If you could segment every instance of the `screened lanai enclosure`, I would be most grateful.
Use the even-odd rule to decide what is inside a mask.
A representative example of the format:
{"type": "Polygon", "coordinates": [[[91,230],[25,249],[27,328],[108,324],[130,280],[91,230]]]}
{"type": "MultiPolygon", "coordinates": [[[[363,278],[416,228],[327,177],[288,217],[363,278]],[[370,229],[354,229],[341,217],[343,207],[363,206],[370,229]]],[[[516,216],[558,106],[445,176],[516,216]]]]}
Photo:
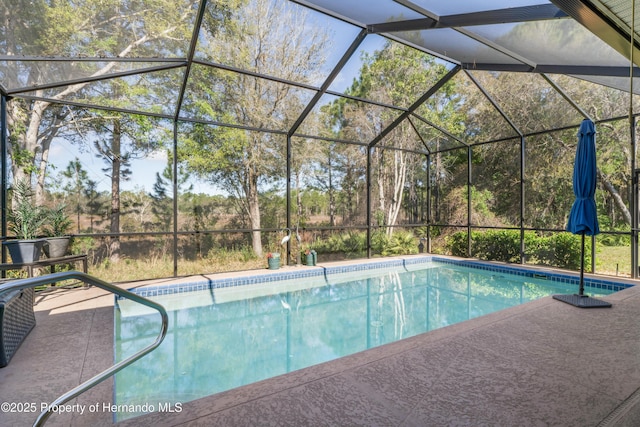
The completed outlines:
{"type": "Polygon", "coordinates": [[[266,267],[266,254],[278,252],[288,265],[299,264],[304,250],[316,250],[320,261],[428,252],[573,269],[579,268],[580,239],[564,230],[573,199],[572,171],[580,122],[587,117],[596,123],[597,167],[596,200],[601,233],[588,240],[588,272],[637,277],[638,197],[635,129],[640,87],[634,1],[520,0],[445,2],[436,0],[298,1],[274,0],[33,0],[2,1],[0,88],[2,96],[2,240],[20,237],[14,219],[21,201],[60,214],[69,227],[55,232],[50,214],[35,234],[72,234],[72,252],[89,254],[90,273],[115,281],[266,267]]]}

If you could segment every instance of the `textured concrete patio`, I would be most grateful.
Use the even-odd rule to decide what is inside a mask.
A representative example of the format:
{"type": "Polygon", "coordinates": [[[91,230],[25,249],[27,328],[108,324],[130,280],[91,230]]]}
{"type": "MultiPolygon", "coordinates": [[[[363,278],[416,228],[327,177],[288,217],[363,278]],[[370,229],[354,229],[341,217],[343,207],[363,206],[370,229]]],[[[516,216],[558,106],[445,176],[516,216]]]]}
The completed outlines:
{"type": "MultiPolygon", "coordinates": [[[[276,425],[299,426],[449,426],[640,426],[640,290],[638,286],[606,297],[614,306],[606,309],[581,309],[547,298],[330,362],[184,404],[180,413],[154,413],[120,423],[125,426],[203,425],[232,426],[276,425]]],[[[0,411],[0,426],[23,426],[32,424],[43,405],[110,365],[113,358],[113,297],[96,288],[80,288],[39,295],[36,302],[37,325],[6,368],[0,369],[0,402],[36,404],[37,413],[0,411]]],[[[77,399],[71,413],[52,415],[47,425],[62,426],[112,425],[112,414],[103,407],[113,401],[112,382],[107,381],[77,399]]]]}

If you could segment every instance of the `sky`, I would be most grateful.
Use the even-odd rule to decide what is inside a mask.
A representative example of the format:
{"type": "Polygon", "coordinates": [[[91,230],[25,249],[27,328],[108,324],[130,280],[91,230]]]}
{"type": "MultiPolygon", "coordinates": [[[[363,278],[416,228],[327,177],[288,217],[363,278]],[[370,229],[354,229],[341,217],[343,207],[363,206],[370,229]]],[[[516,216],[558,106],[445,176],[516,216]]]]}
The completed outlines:
{"type": "MultiPolygon", "coordinates": [[[[59,174],[66,170],[68,164],[77,158],[81,161],[83,169],[87,172],[88,178],[96,182],[98,187],[98,191],[110,191],[110,178],[102,169],[107,166],[101,158],[96,157],[96,150],[93,149],[89,152],[82,152],[75,146],[59,140],[54,140],[51,145],[49,161],[50,166],[49,173],[52,179],[63,185],[62,181],[66,178],[60,178],[59,174]]],[[[142,187],[148,192],[152,192],[155,181],[156,172],[161,173],[166,166],[167,159],[164,153],[153,153],[155,154],[146,159],[132,161],[132,171],[131,180],[120,183],[122,190],[132,190],[142,187]]]]}
{"type": "MultiPolygon", "coordinates": [[[[102,169],[106,167],[104,161],[96,156],[97,151],[89,141],[81,151],[77,144],[72,144],[60,138],[53,141],[50,149],[49,166],[50,183],[64,186],[66,179],[60,175],[76,157],[80,159],[81,163],[89,178],[97,183],[99,191],[110,191],[110,178],[102,169]]],[[[167,163],[166,152],[156,152],[144,159],[132,160],[131,165],[132,173],[129,180],[121,182],[121,191],[136,191],[142,189],[148,193],[152,193],[157,173],[162,173],[167,163]]],[[[361,58],[364,51],[370,54],[384,46],[385,39],[376,35],[370,35],[359,47],[358,51],[354,54],[334,81],[330,89],[339,92],[343,92],[352,84],[353,80],[359,73],[362,63],[361,58]]],[[[331,20],[334,31],[332,37],[334,47],[330,50],[331,54],[326,63],[326,75],[333,68],[358,33],[359,29],[353,26],[343,22],[331,20]]],[[[224,194],[221,190],[209,184],[193,180],[193,191],[197,193],[214,194],[224,194]]],[[[327,17],[320,14],[311,14],[312,19],[318,19],[317,25],[327,25],[327,17]]]]}
{"type": "MultiPolygon", "coordinates": [[[[49,173],[52,182],[64,186],[66,178],[59,176],[76,157],[81,161],[83,168],[87,173],[89,179],[95,181],[99,192],[110,192],[111,184],[109,176],[102,170],[106,165],[102,159],[97,157],[95,148],[88,152],[80,152],[77,147],[64,141],[54,140],[51,146],[49,162],[50,166],[49,173]]],[[[132,173],[129,180],[121,182],[121,191],[137,191],[141,189],[152,194],[157,172],[161,174],[167,164],[167,158],[164,150],[153,153],[145,159],[138,159],[131,162],[132,173]]],[[[207,183],[193,180],[193,193],[216,194],[221,194],[220,190],[207,183]]]]}

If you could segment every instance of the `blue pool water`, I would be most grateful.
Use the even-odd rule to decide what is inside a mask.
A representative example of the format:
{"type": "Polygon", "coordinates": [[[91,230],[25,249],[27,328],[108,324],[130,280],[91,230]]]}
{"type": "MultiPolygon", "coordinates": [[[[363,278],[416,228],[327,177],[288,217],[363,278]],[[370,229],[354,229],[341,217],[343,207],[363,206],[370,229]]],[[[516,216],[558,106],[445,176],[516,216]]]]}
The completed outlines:
{"type": "MultiPolygon", "coordinates": [[[[411,263],[366,265],[353,271],[343,268],[330,275],[323,268],[305,269],[304,277],[264,276],[278,280],[258,284],[256,279],[247,279],[247,284],[198,283],[191,286],[195,291],[187,292],[185,286],[155,288],[137,292],[156,300],[168,309],[170,322],[167,336],[159,348],[116,375],[115,388],[115,405],[129,405],[117,417],[121,419],[167,407],[275,376],[470,319],[552,294],[576,292],[575,278],[555,277],[505,267],[497,268],[478,263],[481,268],[472,268],[469,263],[454,263],[425,258],[411,263]]],[[[159,332],[159,316],[146,308],[126,300],[117,300],[115,359],[121,360],[151,343],[159,332]]],[[[627,286],[602,281],[589,283],[600,288],[586,287],[586,293],[593,296],[605,295],[627,286]]]]}

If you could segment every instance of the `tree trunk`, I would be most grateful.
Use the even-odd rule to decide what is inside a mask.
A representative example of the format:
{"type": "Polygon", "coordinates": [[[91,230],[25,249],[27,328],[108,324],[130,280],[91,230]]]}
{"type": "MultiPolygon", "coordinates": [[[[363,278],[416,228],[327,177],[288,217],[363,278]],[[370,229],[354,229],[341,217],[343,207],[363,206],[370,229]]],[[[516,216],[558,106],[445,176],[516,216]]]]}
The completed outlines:
{"type": "Polygon", "coordinates": [[[546,218],[549,213],[555,202],[555,193],[551,192],[548,197],[547,202],[541,214],[541,218],[546,218]]]}
{"type": "Polygon", "coordinates": [[[36,205],[40,206],[44,205],[45,197],[45,184],[46,174],[51,143],[57,135],[61,125],[64,121],[67,114],[58,110],[58,111],[47,134],[43,138],[41,134],[40,144],[41,154],[40,159],[36,160],[38,171],[36,178],[35,199],[36,205]]]}
{"type": "Polygon", "coordinates": [[[331,157],[332,151],[331,148],[328,152],[328,183],[329,209],[330,225],[331,227],[335,226],[335,206],[334,193],[332,179],[332,166],[331,157]]]}
{"type": "MultiPolygon", "coordinates": [[[[393,193],[391,201],[389,204],[388,220],[387,221],[389,226],[395,225],[401,208],[405,182],[406,180],[406,171],[407,163],[406,158],[403,153],[399,151],[395,151],[394,156],[393,169],[394,175],[392,184],[393,186],[393,193]]],[[[393,233],[393,227],[389,227],[387,230],[387,236],[391,237],[393,233]]]]}
{"type": "MultiPolygon", "coordinates": [[[[16,143],[8,145],[8,153],[11,158],[12,173],[14,182],[27,182],[31,187],[33,184],[31,172],[34,165],[34,161],[36,154],[39,150],[38,143],[38,130],[41,124],[44,111],[50,104],[41,101],[37,101],[33,104],[30,116],[27,120],[27,127],[24,135],[16,135],[16,143]]],[[[11,117],[9,121],[11,125],[17,125],[17,121],[23,122],[21,119],[24,115],[19,103],[10,103],[11,117]]],[[[41,205],[43,201],[36,196],[33,201],[38,205],[41,205]]],[[[42,168],[37,167],[38,170],[42,168]]]]}
{"type": "MultiPolygon", "coordinates": [[[[120,230],[119,222],[120,218],[120,175],[122,163],[121,158],[121,130],[119,120],[115,118],[114,123],[111,149],[112,161],[111,192],[110,232],[118,234],[120,230]]],[[[110,260],[113,262],[118,262],[120,257],[120,240],[118,235],[110,237],[110,260]]]]}
{"type": "MultiPolygon", "coordinates": [[[[22,108],[19,102],[12,105],[9,111],[8,125],[11,130],[21,127],[25,129],[23,135],[15,135],[13,142],[8,148],[8,153],[12,161],[11,167],[14,181],[27,181],[33,185],[32,172],[36,173],[36,182],[35,203],[41,206],[44,202],[44,182],[48,159],[49,145],[57,132],[58,120],[54,120],[53,124],[48,128],[50,135],[39,141],[42,122],[45,112],[53,103],[45,101],[34,101],[30,106],[22,108]],[[26,159],[25,154],[31,156],[31,162],[26,159]],[[36,155],[40,154],[40,160],[36,162],[36,155]]],[[[178,25],[173,25],[155,34],[144,34],[126,46],[118,53],[117,57],[126,57],[139,46],[151,40],[167,37],[176,29],[178,25]]],[[[62,100],[84,88],[90,83],[79,83],[68,86],[60,92],[49,98],[56,100],[62,100]]],[[[119,64],[116,62],[108,62],[105,66],[91,75],[93,77],[105,75],[119,64]]],[[[190,15],[190,11],[186,11],[181,15],[176,17],[176,23],[184,21],[190,15]]],[[[39,72],[37,66],[29,72],[30,78],[37,79],[39,72]]],[[[11,45],[7,46],[9,52],[14,51],[15,42],[10,34],[8,41],[12,41],[11,45]]],[[[44,91],[37,91],[33,96],[42,96],[44,91]]]]}
{"type": "Polygon", "coordinates": [[[261,238],[261,230],[260,232],[261,225],[258,186],[258,177],[254,171],[249,168],[247,180],[248,185],[247,192],[247,196],[248,212],[250,223],[252,230],[252,244],[253,250],[257,257],[261,257],[263,253],[261,238]]]}
{"type": "Polygon", "coordinates": [[[409,187],[408,192],[409,206],[407,210],[407,215],[413,225],[414,224],[418,223],[420,215],[419,209],[420,205],[418,197],[416,182],[415,173],[412,172],[412,176],[409,180],[409,187]]]}
{"type": "MultiPolygon", "coordinates": [[[[436,152],[435,157],[435,166],[432,172],[434,176],[433,183],[434,183],[433,194],[433,201],[434,221],[438,224],[441,220],[440,208],[441,188],[440,172],[441,164],[441,154],[438,152],[436,152]]],[[[439,144],[436,140],[436,150],[440,149],[439,148],[439,144]]],[[[429,175],[428,179],[430,183],[432,178],[429,175]]]]}
{"type": "MultiPolygon", "coordinates": [[[[385,182],[387,181],[386,172],[384,168],[384,163],[381,159],[383,158],[381,154],[379,161],[379,170],[377,182],[378,186],[379,208],[380,216],[382,216],[382,223],[377,223],[378,227],[387,225],[388,221],[384,216],[386,208],[385,182]]],[[[388,234],[389,229],[387,229],[386,232],[388,234]]]]}
{"type": "Polygon", "coordinates": [[[296,193],[297,216],[296,224],[299,226],[302,215],[302,202],[300,184],[300,175],[299,171],[295,171],[296,177],[295,181],[296,193]]]}
{"type": "Polygon", "coordinates": [[[632,221],[630,212],[625,204],[623,199],[610,181],[603,174],[600,169],[597,169],[597,174],[604,187],[613,199],[615,204],[621,211],[626,223],[630,226],[632,221]]]}

